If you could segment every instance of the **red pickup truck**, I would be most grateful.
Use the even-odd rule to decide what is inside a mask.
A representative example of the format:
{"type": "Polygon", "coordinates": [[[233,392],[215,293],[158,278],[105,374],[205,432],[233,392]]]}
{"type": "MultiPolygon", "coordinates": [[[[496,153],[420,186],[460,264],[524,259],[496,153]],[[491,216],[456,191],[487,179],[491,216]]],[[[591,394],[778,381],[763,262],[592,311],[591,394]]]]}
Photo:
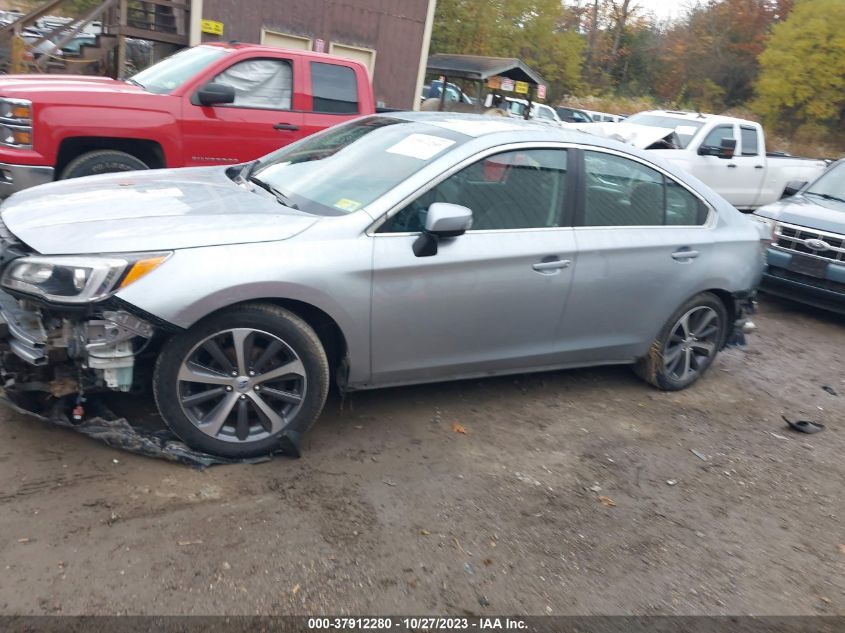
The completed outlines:
{"type": "Polygon", "coordinates": [[[54,180],[136,169],[232,164],[251,160],[315,132],[351,118],[376,111],[367,67],[358,62],[324,54],[241,44],[207,44],[184,50],[123,81],[99,77],[47,75],[11,75],[0,78],[0,198],[22,189],[54,180]]]}

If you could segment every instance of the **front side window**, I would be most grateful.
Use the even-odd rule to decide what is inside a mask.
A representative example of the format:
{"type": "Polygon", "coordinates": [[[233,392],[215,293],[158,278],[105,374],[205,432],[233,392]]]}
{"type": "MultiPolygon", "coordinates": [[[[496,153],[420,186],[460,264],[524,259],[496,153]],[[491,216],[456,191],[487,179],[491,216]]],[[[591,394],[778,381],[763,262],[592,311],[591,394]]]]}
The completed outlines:
{"type": "Polygon", "coordinates": [[[731,125],[723,125],[716,127],[708,133],[703,142],[701,147],[717,151],[721,147],[722,141],[727,139],[731,140],[735,140],[734,131],[734,127],[731,125]]]}
{"type": "Polygon", "coordinates": [[[214,82],[232,86],[235,90],[235,100],[231,107],[285,110],[291,110],[292,92],[292,69],[290,61],[277,59],[257,59],[243,61],[235,64],[215,77],[214,82]]]}
{"type": "Polygon", "coordinates": [[[343,114],[353,114],[358,113],[358,92],[356,75],[352,68],[329,63],[311,62],[311,70],[313,101],[313,111],[322,113],[343,114]]]}
{"type": "Polygon", "coordinates": [[[584,155],[585,165],[585,195],[583,225],[590,227],[615,226],[660,226],[671,225],[691,226],[705,224],[708,213],[707,206],[683,186],[659,172],[638,162],[617,155],[600,152],[587,151],[584,155]]]}
{"type": "Polygon", "coordinates": [[[418,198],[395,215],[382,226],[379,232],[417,232],[423,229],[428,208],[435,202],[445,202],[467,207],[473,211],[473,230],[499,230],[559,227],[565,198],[568,154],[566,150],[550,149],[529,149],[509,151],[493,155],[472,164],[451,176],[418,198]]]}

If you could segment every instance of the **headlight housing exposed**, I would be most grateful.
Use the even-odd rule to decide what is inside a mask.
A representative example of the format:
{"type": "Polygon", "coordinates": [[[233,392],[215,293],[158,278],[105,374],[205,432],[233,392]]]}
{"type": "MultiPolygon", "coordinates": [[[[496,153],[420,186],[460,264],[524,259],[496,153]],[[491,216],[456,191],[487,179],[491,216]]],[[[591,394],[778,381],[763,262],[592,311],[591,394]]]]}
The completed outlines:
{"type": "Polygon", "coordinates": [[[22,99],[0,98],[0,145],[28,149],[32,147],[33,139],[32,116],[32,101],[22,99]]]}
{"type": "Polygon", "coordinates": [[[85,303],[100,300],[138,280],[162,264],[172,254],[168,252],[108,256],[29,256],[12,261],[2,275],[2,285],[6,288],[38,296],[48,301],[63,303],[85,303]]]}

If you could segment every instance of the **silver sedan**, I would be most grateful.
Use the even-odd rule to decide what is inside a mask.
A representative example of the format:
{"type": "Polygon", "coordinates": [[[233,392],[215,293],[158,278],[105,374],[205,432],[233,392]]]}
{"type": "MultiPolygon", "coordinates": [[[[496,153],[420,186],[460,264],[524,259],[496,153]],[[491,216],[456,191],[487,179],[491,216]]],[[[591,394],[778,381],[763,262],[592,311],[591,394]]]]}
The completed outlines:
{"type": "Polygon", "coordinates": [[[320,415],[332,379],[345,391],[397,385],[602,364],[630,364],[647,381],[662,389],[677,390],[696,382],[740,326],[763,269],[759,228],[707,187],[650,155],[611,141],[524,122],[465,115],[400,113],[362,118],[312,136],[247,165],[124,173],[58,182],[15,194],[2,205],[2,369],[7,395],[25,408],[67,409],[101,391],[152,390],[162,417],[173,431],[194,448],[231,458],[272,452],[284,438],[295,443],[320,415]]]}

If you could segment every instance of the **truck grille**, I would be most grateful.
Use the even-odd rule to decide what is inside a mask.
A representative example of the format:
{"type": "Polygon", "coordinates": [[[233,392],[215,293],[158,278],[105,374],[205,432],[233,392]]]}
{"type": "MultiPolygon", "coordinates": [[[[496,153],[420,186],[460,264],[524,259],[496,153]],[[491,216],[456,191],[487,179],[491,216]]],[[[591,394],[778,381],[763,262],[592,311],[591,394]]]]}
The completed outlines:
{"type": "Polygon", "coordinates": [[[837,234],[785,223],[777,222],[775,236],[775,246],[788,251],[795,252],[837,262],[845,262],[845,235],[837,234]]]}

